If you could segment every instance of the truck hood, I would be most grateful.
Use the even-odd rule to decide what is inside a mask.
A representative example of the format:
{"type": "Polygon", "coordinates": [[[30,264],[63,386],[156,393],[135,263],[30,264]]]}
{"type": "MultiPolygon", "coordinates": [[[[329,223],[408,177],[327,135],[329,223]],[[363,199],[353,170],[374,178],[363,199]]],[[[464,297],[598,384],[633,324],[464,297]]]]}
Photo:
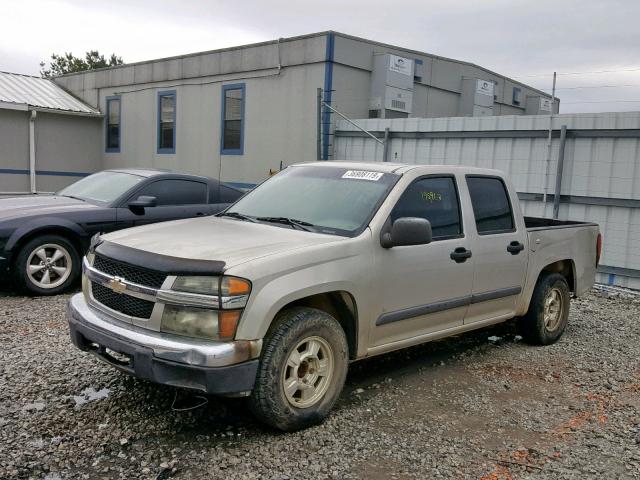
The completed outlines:
{"type": "Polygon", "coordinates": [[[75,211],[99,208],[95,205],[84,201],[62,196],[52,195],[36,195],[32,196],[0,198],[0,221],[17,218],[22,218],[33,216],[42,216],[53,215],[75,211]]]}
{"type": "Polygon", "coordinates": [[[282,226],[216,217],[207,217],[174,221],[133,228],[108,234],[101,237],[106,241],[116,244],[156,254],[193,260],[209,260],[225,262],[227,268],[255,259],[299,248],[344,240],[344,237],[292,229],[286,226],[282,226]]]}

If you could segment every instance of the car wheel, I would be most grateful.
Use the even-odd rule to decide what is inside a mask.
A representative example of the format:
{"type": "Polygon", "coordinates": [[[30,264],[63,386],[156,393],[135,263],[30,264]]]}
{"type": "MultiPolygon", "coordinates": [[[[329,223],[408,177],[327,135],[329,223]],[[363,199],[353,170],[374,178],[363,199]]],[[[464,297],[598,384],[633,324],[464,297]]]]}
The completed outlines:
{"type": "Polygon", "coordinates": [[[80,256],[74,246],[66,238],[56,235],[42,235],[27,242],[19,251],[14,266],[14,273],[19,287],[27,293],[35,295],[55,295],[63,292],[70,287],[77,278],[80,271],[80,256]]]}
{"type": "Polygon", "coordinates": [[[568,322],[570,302],[570,291],[565,277],[557,273],[542,275],[535,286],[528,312],[519,322],[524,339],[531,344],[542,345],[548,345],[556,342],[562,335],[568,322]]]}
{"type": "Polygon", "coordinates": [[[266,338],[255,385],[250,400],[250,408],[259,420],[278,429],[285,431],[294,431],[320,423],[327,417],[341,392],[345,381],[348,365],[348,348],[345,332],[334,317],[320,310],[309,308],[294,308],[284,311],[276,320],[275,326],[266,338]]]}

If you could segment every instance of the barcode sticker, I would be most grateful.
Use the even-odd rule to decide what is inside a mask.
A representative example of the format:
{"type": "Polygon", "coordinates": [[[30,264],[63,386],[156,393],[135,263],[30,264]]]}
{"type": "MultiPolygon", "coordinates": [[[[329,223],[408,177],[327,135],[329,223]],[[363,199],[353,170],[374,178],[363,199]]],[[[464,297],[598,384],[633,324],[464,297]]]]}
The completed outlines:
{"type": "Polygon", "coordinates": [[[383,172],[365,171],[353,170],[349,170],[343,174],[342,178],[352,179],[356,179],[372,181],[377,181],[383,176],[383,172]]]}

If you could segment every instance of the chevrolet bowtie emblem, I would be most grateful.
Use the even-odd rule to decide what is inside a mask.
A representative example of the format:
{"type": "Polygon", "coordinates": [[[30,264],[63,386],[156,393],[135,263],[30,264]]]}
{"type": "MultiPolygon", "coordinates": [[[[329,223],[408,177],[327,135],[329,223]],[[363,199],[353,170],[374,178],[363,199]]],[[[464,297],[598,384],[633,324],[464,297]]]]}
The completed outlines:
{"type": "Polygon", "coordinates": [[[116,293],[121,294],[125,292],[127,288],[127,287],[122,278],[118,277],[109,280],[108,285],[108,287],[116,293]]]}

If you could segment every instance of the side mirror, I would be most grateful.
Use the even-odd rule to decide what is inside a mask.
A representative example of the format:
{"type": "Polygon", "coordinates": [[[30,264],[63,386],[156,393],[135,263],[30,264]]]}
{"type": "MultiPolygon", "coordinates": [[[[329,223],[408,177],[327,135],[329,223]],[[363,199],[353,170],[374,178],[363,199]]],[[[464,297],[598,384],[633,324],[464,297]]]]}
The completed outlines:
{"type": "Polygon", "coordinates": [[[386,249],[398,246],[407,246],[429,244],[432,240],[432,230],[430,222],[424,218],[414,217],[402,217],[394,221],[391,227],[384,230],[381,236],[381,246],[386,249]]]}
{"type": "Polygon", "coordinates": [[[142,209],[148,207],[155,207],[157,203],[156,197],[152,196],[146,196],[142,195],[144,196],[140,196],[135,200],[128,202],[128,207],[132,209],[142,209]]]}

